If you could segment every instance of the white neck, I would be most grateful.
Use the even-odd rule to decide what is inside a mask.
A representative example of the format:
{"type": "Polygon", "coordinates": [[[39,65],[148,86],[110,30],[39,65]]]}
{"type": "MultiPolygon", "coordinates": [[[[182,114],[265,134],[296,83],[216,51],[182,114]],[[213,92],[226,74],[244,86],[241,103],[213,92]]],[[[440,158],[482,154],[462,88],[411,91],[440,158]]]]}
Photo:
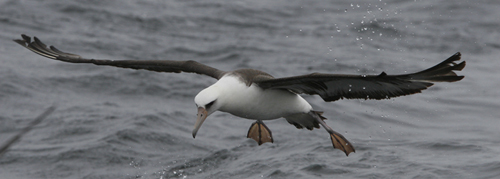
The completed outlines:
{"type": "Polygon", "coordinates": [[[273,89],[263,90],[254,84],[248,86],[237,77],[235,76],[229,75],[223,77],[214,84],[200,92],[195,99],[196,102],[201,101],[204,97],[208,104],[211,96],[217,96],[218,110],[230,113],[237,116],[250,119],[254,119],[265,120],[274,119],[298,113],[306,113],[313,109],[311,105],[300,96],[291,92],[284,90],[273,89]]]}

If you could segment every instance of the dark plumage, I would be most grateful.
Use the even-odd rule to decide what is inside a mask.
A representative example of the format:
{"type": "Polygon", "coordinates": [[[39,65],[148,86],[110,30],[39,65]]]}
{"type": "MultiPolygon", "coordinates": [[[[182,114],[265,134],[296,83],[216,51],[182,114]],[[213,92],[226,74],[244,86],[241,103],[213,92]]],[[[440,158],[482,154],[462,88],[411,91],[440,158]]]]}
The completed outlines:
{"type": "Polygon", "coordinates": [[[22,35],[22,39],[13,40],[26,48],[40,55],[48,58],[71,63],[87,63],[125,68],[149,70],[159,72],[169,72],[178,73],[182,72],[195,73],[209,76],[219,80],[211,86],[201,91],[195,98],[195,102],[198,108],[197,120],[192,134],[195,137],[204,120],[212,113],[218,110],[230,113],[240,117],[257,120],[250,128],[247,134],[247,138],[252,138],[260,144],[267,142],[273,142],[272,133],[262,121],[283,117],[291,124],[298,128],[306,128],[310,130],[323,126],[330,135],[334,148],[340,149],[347,155],[355,150],[349,141],[341,134],[332,130],[325,122],[321,112],[314,111],[309,103],[297,94],[319,95],[327,102],[343,99],[386,99],[394,97],[418,93],[432,86],[434,82],[452,82],[461,80],[464,76],[459,76],[453,71],[461,71],[465,66],[465,61],[458,63],[462,55],[458,52],[444,61],[428,69],[415,73],[396,75],[389,75],[383,72],[378,75],[354,75],[314,73],[306,75],[279,78],[275,78],[267,73],[253,69],[241,69],[233,71],[224,71],[193,61],[153,60],[103,60],[82,58],[78,55],[63,52],[52,46],[48,47],[35,37],[33,42],[27,35],[22,35]]]}

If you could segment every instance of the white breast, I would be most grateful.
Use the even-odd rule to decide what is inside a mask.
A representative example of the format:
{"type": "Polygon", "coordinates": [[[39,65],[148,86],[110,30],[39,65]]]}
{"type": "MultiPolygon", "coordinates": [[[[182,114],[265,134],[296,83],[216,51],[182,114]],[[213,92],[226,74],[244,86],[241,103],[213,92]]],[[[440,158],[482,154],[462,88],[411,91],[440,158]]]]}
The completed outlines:
{"type": "Polygon", "coordinates": [[[286,90],[281,90],[273,89],[263,90],[255,84],[248,86],[237,77],[233,76],[225,76],[208,88],[216,88],[216,90],[220,91],[220,95],[217,100],[221,103],[220,111],[227,112],[243,118],[265,120],[274,119],[298,113],[306,113],[313,109],[310,104],[300,96],[286,90]]]}

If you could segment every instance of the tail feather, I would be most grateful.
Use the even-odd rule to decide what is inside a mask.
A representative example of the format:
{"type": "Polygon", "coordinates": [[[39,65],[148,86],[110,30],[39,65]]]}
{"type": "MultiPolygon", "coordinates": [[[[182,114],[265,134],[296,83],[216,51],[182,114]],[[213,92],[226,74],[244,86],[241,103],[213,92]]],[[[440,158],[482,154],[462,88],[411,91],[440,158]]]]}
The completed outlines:
{"type": "Polygon", "coordinates": [[[310,111],[316,114],[321,118],[319,119],[326,120],[327,120],[327,118],[321,115],[325,112],[321,111],[310,111]]]}
{"type": "Polygon", "coordinates": [[[293,125],[298,129],[300,129],[305,128],[309,130],[313,130],[315,128],[320,128],[320,125],[315,119],[316,116],[320,118],[321,120],[325,120],[328,119],[321,115],[324,113],[321,111],[310,111],[310,113],[294,114],[295,115],[286,116],[285,118],[289,123],[293,125]]]}

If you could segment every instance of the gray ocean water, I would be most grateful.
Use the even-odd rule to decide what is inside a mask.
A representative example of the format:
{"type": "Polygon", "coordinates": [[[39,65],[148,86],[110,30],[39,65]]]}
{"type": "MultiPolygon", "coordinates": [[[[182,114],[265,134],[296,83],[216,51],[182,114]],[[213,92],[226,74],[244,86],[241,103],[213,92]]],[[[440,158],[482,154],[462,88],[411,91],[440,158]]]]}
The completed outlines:
{"type": "Polygon", "coordinates": [[[500,178],[500,41],[500,2],[495,0],[445,1],[402,1],[388,0],[366,1],[309,1],[305,0],[253,1],[215,1],[107,0],[71,1],[49,0],[0,0],[0,144],[15,135],[35,117],[53,104],[58,109],[15,144],[0,160],[0,178],[217,178],[500,178]],[[23,33],[38,37],[46,43],[89,58],[194,60],[225,70],[253,68],[265,71],[277,77],[307,74],[313,72],[359,74],[396,74],[414,72],[433,66],[459,51],[468,65],[458,74],[466,76],[463,80],[455,83],[439,83],[420,94],[379,101],[345,100],[327,103],[317,96],[304,96],[316,110],[325,111],[326,123],[350,140],[357,150],[348,156],[333,148],[328,135],[323,129],[299,130],[282,119],[265,122],[273,132],[275,141],[258,146],[256,142],[246,138],[246,132],[253,121],[218,112],[210,116],[201,128],[196,139],[191,136],[196,110],[193,100],[196,93],[216,81],[208,77],[192,74],[173,74],[80,64],[69,64],[40,57],[12,42],[23,33]]]}

